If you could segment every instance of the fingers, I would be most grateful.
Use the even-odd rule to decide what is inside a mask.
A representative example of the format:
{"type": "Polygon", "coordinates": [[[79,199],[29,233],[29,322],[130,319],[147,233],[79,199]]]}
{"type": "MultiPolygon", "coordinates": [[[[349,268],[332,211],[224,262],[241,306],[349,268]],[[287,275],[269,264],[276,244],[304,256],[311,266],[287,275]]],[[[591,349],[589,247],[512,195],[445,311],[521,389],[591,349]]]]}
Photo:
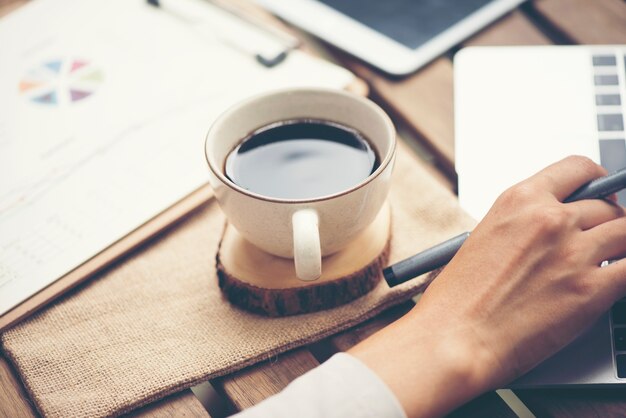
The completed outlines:
{"type": "Polygon", "coordinates": [[[626,259],[622,259],[614,262],[605,267],[599,269],[600,276],[605,280],[607,289],[612,294],[614,301],[626,296],[626,259]]]}
{"type": "Polygon", "coordinates": [[[553,194],[560,201],[562,201],[583,185],[596,178],[604,176],[608,174],[605,169],[588,158],[580,156],[570,156],[547,167],[528,179],[541,189],[553,194]]]}
{"type": "Polygon", "coordinates": [[[605,260],[618,258],[626,254],[626,217],[621,217],[616,219],[603,223],[584,232],[583,238],[592,245],[591,248],[594,248],[594,259],[597,264],[605,260]]]}
{"type": "Polygon", "coordinates": [[[569,203],[568,206],[569,206],[578,213],[579,218],[577,224],[582,230],[587,230],[602,224],[624,216],[625,212],[624,208],[612,202],[601,199],[590,199],[569,203]]]}
{"type": "Polygon", "coordinates": [[[604,223],[583,233],[589,239],[598,244],[595,249],[594,257],[597,264],[605,260],[618,260],[604,267],[598,268],[597,272],[601,278],[606,282],[603,285],[610,294],[616,299],[623,297],[626,293],[626,259],[622,259],[626,254],[626,217],[623,217],[604,223]]]}

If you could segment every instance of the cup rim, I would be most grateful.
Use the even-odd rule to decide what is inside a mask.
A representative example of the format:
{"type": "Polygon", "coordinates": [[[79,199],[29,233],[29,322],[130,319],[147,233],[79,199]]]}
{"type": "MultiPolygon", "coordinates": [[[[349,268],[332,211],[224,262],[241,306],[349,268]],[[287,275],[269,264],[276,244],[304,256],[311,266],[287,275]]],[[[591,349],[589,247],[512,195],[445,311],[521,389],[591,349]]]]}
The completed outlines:
{"type": "MultiPolygon", "coordinates": [[[[365,97],[347,91],[329,88],[285,88],[254,95],[231,106],[219,115],[211,125],[205,136],[204,152],[206,161],[212,173],[226,186],[240,193],[255,199],[276,203],[293,204],[311,203],[329,200],[351,193],[367,185],[379,176],[391,162],[395,154],[397,139],[394,125],[387,113],[377,104],[365,97]],[[218,123],[235,112],[241,107],[264,97],[299,93],[320,93],[348,97],[357,100],[380,115],[391,139],[391,143],[387,153],[376,170],[360,182],[349,188],[332,194],[303,199],[288,199],[272,197],[253,192],[243,188],[233,182],[224,174],[220,168],[214,167],[208,154],[208,144],[209,138],[218,123]]],[[[343,122],[333,121],[337,123],[343,122]]]]}

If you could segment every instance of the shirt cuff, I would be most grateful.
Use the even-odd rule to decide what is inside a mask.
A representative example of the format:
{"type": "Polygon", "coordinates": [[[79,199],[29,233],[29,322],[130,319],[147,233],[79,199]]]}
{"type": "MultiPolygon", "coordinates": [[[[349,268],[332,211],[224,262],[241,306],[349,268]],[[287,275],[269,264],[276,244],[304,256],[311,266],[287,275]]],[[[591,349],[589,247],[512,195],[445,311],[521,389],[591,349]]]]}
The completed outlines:
{"type": "Polygon", "coordinates": [[[294,380],[280,393],[271,397],[238,415],[239,418],[274,417],[331,418],[345,417],[366,418],[406,418],[406,414],[395,396],[383,381],[361,361],[346,353],[337,353],[324,363],[294,380]]]}

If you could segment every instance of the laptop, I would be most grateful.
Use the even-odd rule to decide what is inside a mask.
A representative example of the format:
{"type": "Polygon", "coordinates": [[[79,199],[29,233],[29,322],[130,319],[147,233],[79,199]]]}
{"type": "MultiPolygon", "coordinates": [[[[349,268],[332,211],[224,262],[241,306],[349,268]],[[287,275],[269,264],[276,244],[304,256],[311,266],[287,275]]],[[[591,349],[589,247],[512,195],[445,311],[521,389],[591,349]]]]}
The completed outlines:
{"type": "MultiPolygon", "coordinates": [[[[546,166],[570,154],[586,155],[611,172],[626,167],[626,149],[624,121],[626,110],[626,45],[606,46],[473,47],[461,50],[454,58],[455,94],[455,161],[459,182],[459,200],[464,209],[477,219],[481,219],[501,192],[546,166]]],[[[510,385],[511,388],[530,388],[578,385],[583,386],[626,384],[626,297],[618,302],[592,327],[571,344],[510,385]]],[[[626,207],[626,190],[618,193],[618,202],[626,207]]]]}

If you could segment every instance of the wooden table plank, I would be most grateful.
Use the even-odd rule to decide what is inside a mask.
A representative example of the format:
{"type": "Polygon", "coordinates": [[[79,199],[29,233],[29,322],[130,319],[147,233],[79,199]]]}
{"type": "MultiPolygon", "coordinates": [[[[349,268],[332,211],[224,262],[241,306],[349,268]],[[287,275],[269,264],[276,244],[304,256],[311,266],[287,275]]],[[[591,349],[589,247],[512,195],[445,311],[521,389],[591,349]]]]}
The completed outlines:
{"type": "Polygon", "coordinates": [[[480,418],[487,417],[510,418],[517,418],[518,416],[503,400],[496,392],[488,392],[472,400],[454,411],[448,415],[448,418],[480,418]]]}
{"type": "Polygon", "coordinates": [[[177,393],[167,397],[138,409],[125,416],[140,418],[157,418],[180,417],[200,417],[209,418],[211,417],[190,389],[177,393]]]}
{"type": "Polygon", "coordinates": [[[566,37],[577,43],[586,44],[621,44],[626,43],[626,3],[622,0],[538,0],[533,3],[533,8],[548,22],[566,37]]]}
{"type": "Polygon", "coordinates": [[[320,364],[307,349],[301,348],[282,354],[277,357],[233,373],[227,376],[214,379],[211,383],[217,391],[228,399],[237,412],[254,405],[266,398],[277,393],[296,378],[320,364]]]}
{"type": "Polygon", "coordinates": [[[16,376],[15,372],[12,367],[3,355],[0,359],[0,417],[27,418],[37,417],[34,406],[31,403],[20,380],[16,376]]]}

